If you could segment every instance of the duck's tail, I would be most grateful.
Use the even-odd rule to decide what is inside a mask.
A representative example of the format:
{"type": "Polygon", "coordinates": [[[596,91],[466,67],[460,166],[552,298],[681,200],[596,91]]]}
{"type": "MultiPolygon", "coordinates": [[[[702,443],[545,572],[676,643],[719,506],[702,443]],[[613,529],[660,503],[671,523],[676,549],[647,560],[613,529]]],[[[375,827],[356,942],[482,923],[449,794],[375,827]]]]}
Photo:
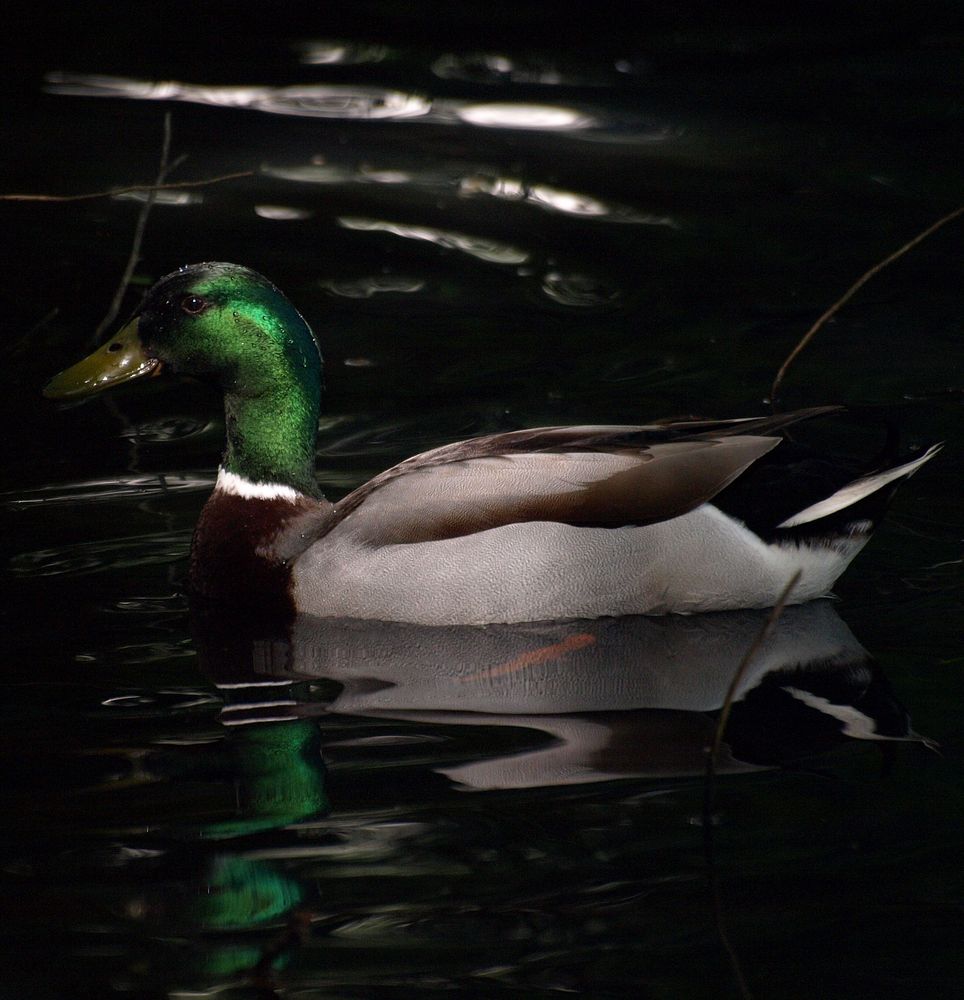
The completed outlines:
{"type": "Polygon", "coordinates": [[[829,519],[836,521],[842,517],[859,517],[859,506],[872,498],[885,505],[901,480],[908,478],[939,452],[943,445],[939,443],[930,447],[924,454],[909,462],[855,479],[833,493],[793,514],[776,526],[778,530],[789,529],[829,519]]]}

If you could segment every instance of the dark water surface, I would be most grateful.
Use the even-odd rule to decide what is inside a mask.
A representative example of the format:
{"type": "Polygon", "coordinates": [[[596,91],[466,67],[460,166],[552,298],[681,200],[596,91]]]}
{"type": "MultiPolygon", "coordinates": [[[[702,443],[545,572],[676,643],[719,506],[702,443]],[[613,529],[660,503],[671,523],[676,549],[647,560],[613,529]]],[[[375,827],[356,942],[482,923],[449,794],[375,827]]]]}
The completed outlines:
{"type": "MultiPolygon", "coordinates": [[[[771,997],[959,997],[964,935],[964,762],[961,555],[961,226],[953,223],[873,281],[821,334],[789,376],[783,404],[860,403],[859,416],[809,427],[806,435],[846,454],[872,454],[895,419],[909,449],[944,439],[945,452],[902,489],[885,526],[837,587],[840,600],[789,610],[743,679],[729,724],[705,838],[704,758],[730,678],[766,616],[747,613],[470,630],[306,621],[282,638],[190,618],[181,585],[192,528],[215,475],[224,430],[215,395],[197,383],[157,380],[75,408],[56,408],[38,396],[45,379],[86,351],[126,264],[142,195],[57,204],[0,202],[7,252],[0,278],[2,312],[4,676],[0,931],[5,947],[3,995],[336,998],[467,996],[708,997],[771,997]]],[[[760,8],[737,19],[657,4],[631,22],[609,3],[558,18],[550,4],[523,3],[419,15],[411,4],[361,3],[347,10],[115,5],[58,11],[58,31],[25,26],[5,65],[0,190],[75,194],[154,178],[166,111],[172,113],[176,181],[251,170],[250,177],[164,194],[152,210],[124,313],[153,280],[182,263],[225,258],[262,270],[287,291],[320,335],[328,370],[317,476],[332,500],[400,458],[454,438],[529,425],[763,414],[772,374],[803,331],[865,269],[961,202],[963,33],[952,6],[883,5],[851,18],[818,4],[797,17],[760,8]]]]}

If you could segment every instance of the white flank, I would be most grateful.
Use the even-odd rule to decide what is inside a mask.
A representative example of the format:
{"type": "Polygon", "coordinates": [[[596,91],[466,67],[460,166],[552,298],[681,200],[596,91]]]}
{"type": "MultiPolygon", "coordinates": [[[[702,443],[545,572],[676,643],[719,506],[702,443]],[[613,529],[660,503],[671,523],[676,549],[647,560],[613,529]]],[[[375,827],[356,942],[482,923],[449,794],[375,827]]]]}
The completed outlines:
{"type": "Polygon", "coordinates": [[[302,494],[292,487],[281,484],[252,482],[244,477],[231,472],[220,467],[214,490],[248,499],[270,500],[281,499],[296,502],[302,494]]]}
{"type": "Polygon", "coordinates": [[[898,479],[910,476],[938,452],[943,445],[939,444],[933,446],[919,458],[892,469],[856,480],[824,499],[795,514],[777,526],[779,528],[791,528],[823,518],[848,507],[867,497],[898,479]]]}
{"type": "Polygon", "coordinates": [[[322,542],[307,549],[293,564],[294,600],[300,611],[325,617],[363,618],[437,625],[537,621],[635,614],[697,613],[706,611],[772,607],[791,576],[799,569],[803,574],[789,601],[797,604],[824,596],[867,540],[867,535],[838,540],[830,547],[791,543],[769,545],[742,524],[708,503],[682,516],[642,527],[587,528],[552,522],[524,522],[431,542],[369,546],[357,534],[351,517],[338,524],[322,542]]]}

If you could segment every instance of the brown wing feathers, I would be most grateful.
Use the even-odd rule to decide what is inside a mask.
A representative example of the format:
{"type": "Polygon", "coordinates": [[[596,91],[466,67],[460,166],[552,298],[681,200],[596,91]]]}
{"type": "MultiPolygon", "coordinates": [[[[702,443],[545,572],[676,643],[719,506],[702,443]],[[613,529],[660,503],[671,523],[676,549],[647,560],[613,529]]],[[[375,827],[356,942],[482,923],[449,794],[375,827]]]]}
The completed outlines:
{"type": "Polygon", "coordinates": [[[582,526],[615,527],[646,524],[678,516],[704,503],[757,459],[779,443],[779,438],[739,436],[670,441],[634,448],[626,447],[637,428],[551,428],[471,440],[420,455],[382,474],[336,505],[328,530],[345,521],[364,542],[375,545],[431,541],[455,537],[517,522],[552,521],[582,526]]]}

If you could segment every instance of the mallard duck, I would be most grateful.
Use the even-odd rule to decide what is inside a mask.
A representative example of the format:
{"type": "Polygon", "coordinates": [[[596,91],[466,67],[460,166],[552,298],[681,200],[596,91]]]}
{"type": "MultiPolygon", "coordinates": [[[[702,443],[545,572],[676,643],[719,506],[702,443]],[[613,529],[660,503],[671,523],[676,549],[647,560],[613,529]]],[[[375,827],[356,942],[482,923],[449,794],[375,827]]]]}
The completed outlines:
{"type": "Polygon", "coordinates": [[[158,281],[123,329],[89,357],[56,376],[43,391],[51,399],[81,397],[168,369],[211,380],[224,391],[227,443],[213,492],[202,511],[193,538],[189,570],[190,591],[211,602],[244,610],[436,624],[473,624],[770,607],[797,570],[802,573],[789,599],[795,604],[824,596],[867,540],[894,488],[936,454],[937,446],[902,464],[861,475],[804,452],[778,432],[786,425],[838,409],[823,407],[770,417],[714,421],[679,421],[647,426],[544,427],[472,438],[418,454],[383,472],[333,505],[322,496],[313,473],[321,393],[321,356],[310,327],[284,294],[262,275],[233,263],[202,263],[182,268],[158,281]]]}

